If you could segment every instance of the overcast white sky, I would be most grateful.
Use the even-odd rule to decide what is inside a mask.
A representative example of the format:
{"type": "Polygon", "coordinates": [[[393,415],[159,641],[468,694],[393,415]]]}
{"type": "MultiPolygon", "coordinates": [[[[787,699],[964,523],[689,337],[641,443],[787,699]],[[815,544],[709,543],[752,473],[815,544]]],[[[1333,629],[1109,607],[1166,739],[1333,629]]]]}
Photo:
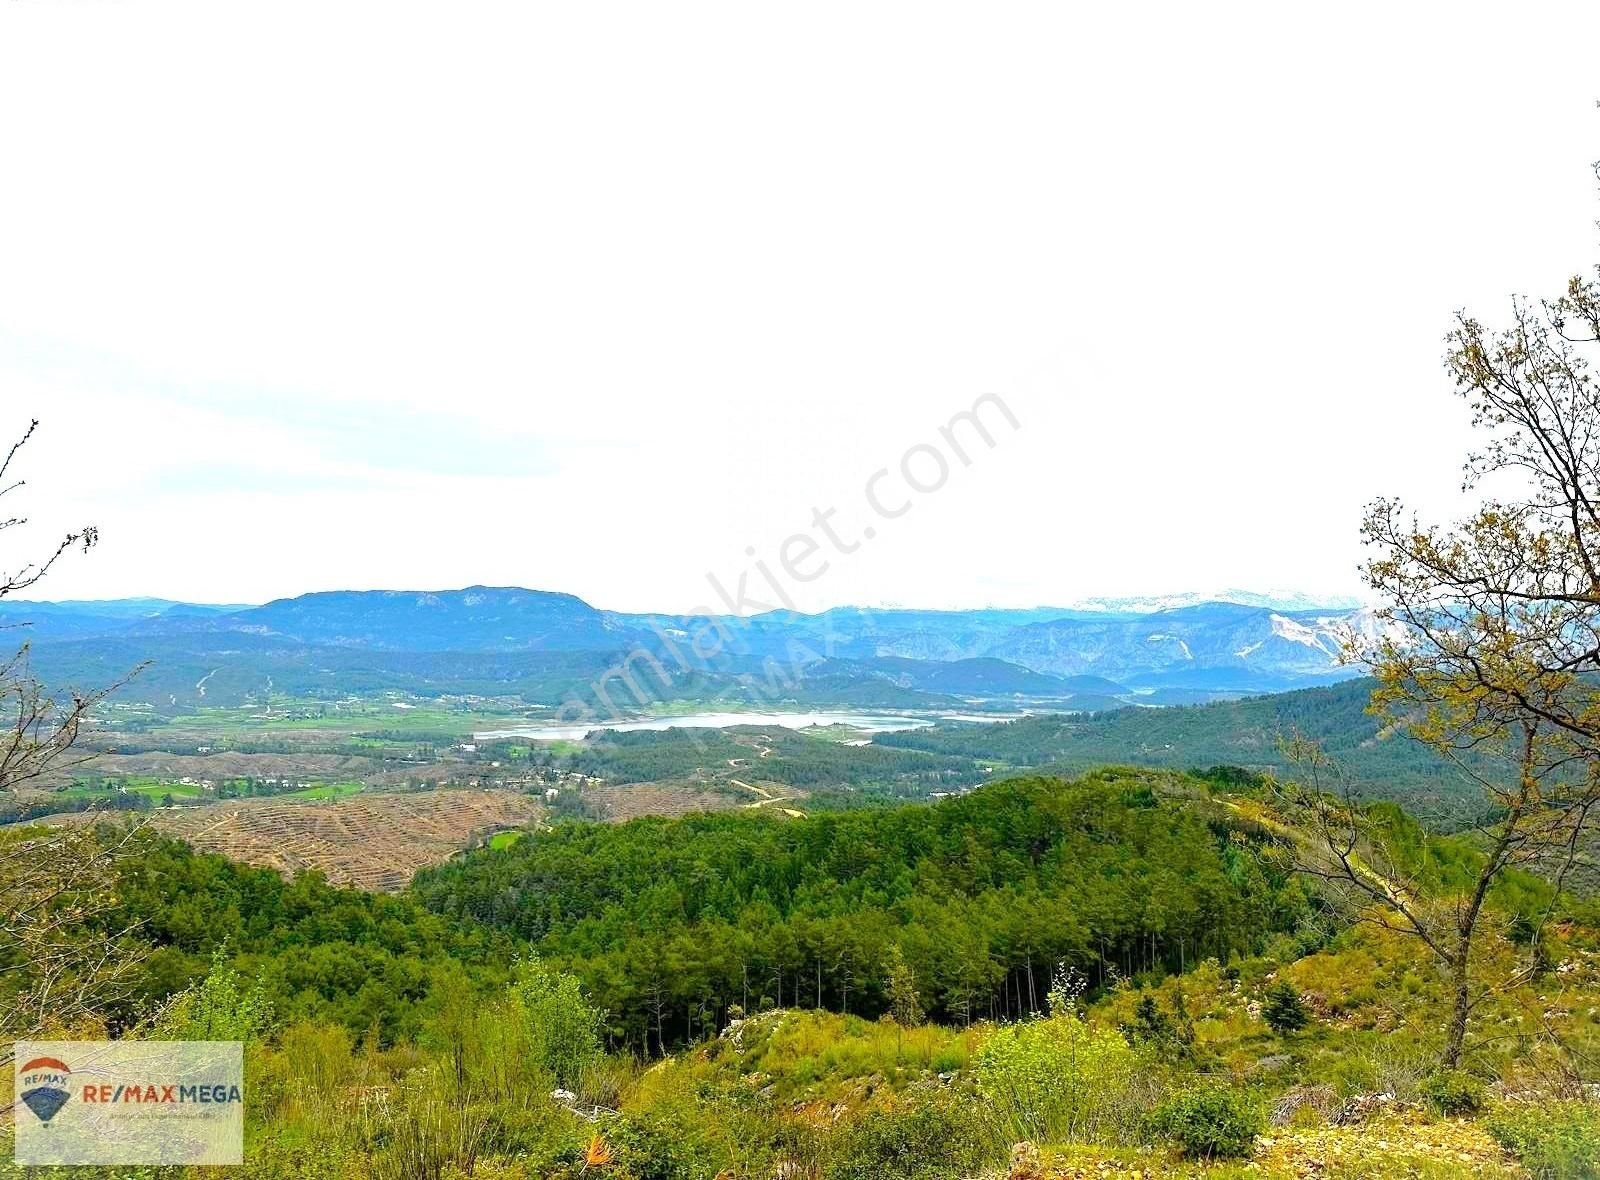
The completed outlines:
{"type": "MultiPolygon", "coordinates": [[[[100,524],[105,543],[40,586],[43,596],[255,601],[318,589],[515,584],[572,591],[603,607],[687,610],[711,602],[707,573],[728,584],[830,506],[847,542],[872,520],[862,486],[985,392],[999,392],[1021,422],[856,550],[792,592],[797,604],[1055,604],[1082,596],[1237,586],[1353,591],[1360,505],[1381,491],[1449,509],[1465,432],[1438,358],[1451,310],[1465,304],[1494,319],[1512,292],[1546,293],[1600,257],[1593,161],[1600,153],[1600,5],[968,5],[573,5],[17,0],[0,6],[0,427],[44,419],[27,464],[34,543],[83,520],[100,524]]],[[[24,556],[10,533],[0,567],[24,556]]]]}

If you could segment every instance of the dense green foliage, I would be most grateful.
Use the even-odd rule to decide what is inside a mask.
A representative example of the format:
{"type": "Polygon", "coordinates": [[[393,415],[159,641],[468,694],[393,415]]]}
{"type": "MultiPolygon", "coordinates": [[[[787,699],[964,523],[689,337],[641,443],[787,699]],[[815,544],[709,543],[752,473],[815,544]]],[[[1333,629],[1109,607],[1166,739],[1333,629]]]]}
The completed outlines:
{"type": "Polygon", "coordinates": [[[1423,1080],[1421,1090],[1423,1098],[1434,1112],[1443,1116],[1462,1117],[1477,1113],[1482,1107],[1484,1098],[1482,1082],[1461,1070],[1443,1070],[1423,1080]]]}
{"type": "Polygon", "coordinates": [[[899,1107],[871,1110],[847,1128],[827,1171],[827,1180],[942,1180],[969,1174],[992,1154],[992,1147],[964,1097],[931,1085],[913,1093],[899,1107]]]}
{"type": "Polygon", "coordinates": [[[534,944],[589,983],[620,1038],[643,1048],[691,1038],[723,1019],[730,1006],[803,1005],[876,1015],[891,1007],[888,983],[895,961],[911,972],[925,1010],[943,1021],[1018,1015],[1042,1009],[1054,964],[1071,964],[1099,987],[1118,973],[1177,970],[1201,958],[1250,951],[1271,932],[1292,926],[1305,902],[1270,843],[1241,831],[1218,807],[1211,825],[1200,817],[1205,801],[1198,785],[1183,777],[1106,771],[1071,784],[1053,779],[1018,779],[935,804],[819,815],[799,823],[752,812],[640,820],[617,826],[567,825],[507,849],[479,851],[418,875],[413,890],[437,914],[472,918],[534,944]]]}
{"type": "Polygon", "coordinates": [[[374,1031],[386,1042],[414,1034],[419,1026],[419,1005],[440,978],[487,971],[496,977],[509,959],[509,943],[490,932],[452,923],[426,911],[411,895],[390,896],[332,887],[318,874],[303,874],[288,882],[274,871],[241,865],[219,856],[197,853],[177,841],[144,837],[137,851],[119,861],[115,907],[100,919],[107,931],[130,929],[149,947],[134,994],[109,1014],[115,1022],[127,1022],[154,1003],[206,976],[215,955],[226,953],[237,968],[262,985],[279,1018],[314,1018],[336,1023],[359,1035],[374,1031]]]}
{"type": "Polygon", "coordinates": [[[526,1027],[528,1042],[523,1057],[548,1073],[559,1085],[576,1085],[584,1070],[600,1058],[602,1013],[590,1007],[575,977],[552,970],[536,957],[517,962],[509,990],[520,1022],[526,1027]]]}
{"type": "Polygon", "coordinates": [[[1258,1135],[1265,1129],[1266,1121],[1259,1098],[1248,1093],[1215,1085],[1197,1085],[1173,1099],[1152,1114],[1151,1125],[1158,1133],[1176,1142],[1188,1156],[1206,1160],[1248,1157],[1258,1135]]]}
{"type": "Polygon", "coordinates": [[[1304,1028],[1309,1021],[1309,1015],[1296,989],[1288,981],[1278,980],[1267,991],[1262,1012],[1263,1018],[1273,1031],[1282,1035],[1296,1032],[1304,1028]]]}
{"type": "Polygon", "coordinates": [[[1066,990],[1059,986],[1052,991],[1050,1015],[998,1028],[980,1049],[973,1063],[979,1094],[991,1104],[1012,1138],[1039,1141],[1113,1141],[1133,1130],[1127,1119],[1134,1108],[1128,1100],[1141,1065],[1138,1055],[1117,1031],[1086,1024],[1066,990]]]}

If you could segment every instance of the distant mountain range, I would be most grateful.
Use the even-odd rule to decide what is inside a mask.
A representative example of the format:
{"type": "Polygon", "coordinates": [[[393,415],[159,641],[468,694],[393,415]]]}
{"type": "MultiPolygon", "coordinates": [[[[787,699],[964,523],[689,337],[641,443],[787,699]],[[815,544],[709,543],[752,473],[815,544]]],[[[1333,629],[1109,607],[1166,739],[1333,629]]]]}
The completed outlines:
{"type": "Polygon", "coordinates": [[[1094,597],[1082,599],[1070,604],[1074,609],[1115,613],[1148,613],[1218,602],[1297,612],[1359,609],[1363,603],[1354,597],[1333,595],[1317,596],[1290,590],[1258,592],[1236,589],[1227,589],[1211,592],[1185,592],[1163,595],[1124,597],[1094,597]]]}
{"type": "Polygon", "coordinates": [[[815,614],[783,612],[708,620],[601,610],[568,593],[479,586],[447,592],[351,591],[316,593],[249,607],[181,603],[158,599],[49,603],[0,601],[0,624],[33,642],[35,666],[50,679],[76,684],[102,683],[150,660],[129,695],[175,706],[263,701],[269,693],[323,698],[384,692],[513,696],[544,704],[589,694],[595,682],[633,652],[629,673],[657,700],[738,699],[742,686],[761,685],[759,701],[942,708],[968,703],[1040,700],[1059,708],[1096,711],[1121,705],[1187,703],[1329,683],[1354,674],[1338,662],[1344,636],[1374,633],[1375,617],[1347,600],[1311,606],[1300,595],[1224,592],[1228,600],[1196,600],[1193,595],[1091,600],[1064,608],[932,610],[840,608],[815,614]],[[714,652],[705,635],[726,637],[714,652]]]}

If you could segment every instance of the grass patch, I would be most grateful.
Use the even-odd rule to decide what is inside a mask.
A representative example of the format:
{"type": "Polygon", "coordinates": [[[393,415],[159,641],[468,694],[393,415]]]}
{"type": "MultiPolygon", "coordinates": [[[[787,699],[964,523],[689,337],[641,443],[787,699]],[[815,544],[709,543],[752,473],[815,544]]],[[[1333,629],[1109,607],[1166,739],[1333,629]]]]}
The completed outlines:
{"type": "Polygon", "coordinates": [[[279,798],[319,801],[329,801],[349,796],[364,791],[364,785],[359,783],[346,782],[340,783],[315,785],[302,790],[284,794],[279,798]]]}

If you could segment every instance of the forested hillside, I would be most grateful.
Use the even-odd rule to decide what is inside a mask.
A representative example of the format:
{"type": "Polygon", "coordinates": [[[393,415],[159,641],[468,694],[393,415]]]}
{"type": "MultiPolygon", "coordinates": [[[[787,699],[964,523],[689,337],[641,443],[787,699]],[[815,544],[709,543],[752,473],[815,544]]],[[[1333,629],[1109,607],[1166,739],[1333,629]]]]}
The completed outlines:
{"type": "Polygon", "coordinates": [[[1373,682],[1365,678],[1329,686],[1210,704],[1164,708],[1129,708],[1089,715],[1040,715],[991,726],[947,721],[935,727],[889,733],[874,738],[877,745],[970,758],[1069,774],[1112,763],[1182,768],[1232,764],[1259,771],[1290,772],[1293,768],[1283,749],[1285,740],[1297,734],[1315,740],[1368,796],[1403,800],[1408,809],[1431,822],[1460,821],[1471,795],[1471,785],[1432,751],[1401,732],[1383,731],[1368,710],[1373,682]]]}
{"type": "MultiPolygon", "coordinates": [[[[1306,832],[1288,825],[1250,776],[1111,769],[1070,781],[1038,776],[991,784],[956,799],[783,819],[761,810],[601,825],[567,820],[428,872],[394,898],[330,887],[312,873],[289,880],[140,833],[119,854],[106,908],[97,882],[73,881],[49,906],[92,915],[77,936],[114,949],[128,984],[71,1031],[248,1042],[248,1175],[270,1180],[339,1174],[367,1180],[589,1180],[969,1180],[1066,1180],[1086,1175],[1232,1177],[1221,1157],[1251,1156],[1250,1175],[1304,1177],[1333,1152],[1350,1178],[1475,1175],[1527,1180],[1504,1144],[1563,1180],[1600,1164],[1600,1128],[1583,1103],[1529,1104],[1516,1097],[1597,1038],[1587,1011],[1600,1001],[1600,942],[1592,906],[1521,873],[1503,876],[1486,898],[1493,922],[1478,955],[1486,978],[1518,968],[1531,942],[1534,976],[1482,994],[1472,1073],[1427,1073],[1448,994],[1421,943],[1343,912],[1293,867],[1306,832]],[[1479,1107],[1491,1082],[1500,1096],[1484,1122],[1456,1122],[1479,1107]]],[[[1431,836],[1391,805],[1375,805],[1416,901],[1447,903],[1471,883],[1483,856],[1468,839],[1431,836]]],[[[6,1009],[48,983],[34,962],[5,962],[0,987],[6,1009]]],[[[107,825],[102,846],[127,838],[107,825]]]]}
{"type": "Polygon", "coordinates": [[[875,1016],[887,1010],[890,956],[901,955],[938,1019],[1014,1018],[1040,1009],[1053,967],[1070,964],[1098,987],[1117,974],[1180,969],[1203,958],[1251,952],[1269,933],[1291,928],[1306,903],[1268,837],[1207,800],[1200,783],[1180,777],[1107,771],[1071,784],[1043,777],[1008,782],[936,804],[820,815],[799,823],[753,813],[639,820],[622,826],[568,825],[502,850],[480,851],[419,875],[413,889],[431,910],[510,931],[588,982],[622,1040],[641,1048],[690,1040],[724,1020],[731,1006],[812,1005],[875,1016]]]}
{"type": "Polygon", "coordinates": [[[249,867],[215,855],[196,853],[180,842],[146,835],[140,838],[134,853],[119,860],[114,891],[117,903],[96,918],[87,938],[108,938],[116,931],[134,930],[142,958],[127,992],[105,1014],[117,1026],[133,1022],[167,997],[205,978],[219,956],[259,983],[282,1018],[323,1020],[389,1043],[416,1035],[421,1025],[420,1005],[439,982],[484,972],[501,977],[512,955],[512,941],[489,930],[430,914],[410,893],[392,896],[330,886],[318,874],[302,874],[288,882],[276,871],[249,867]]]}
{"type": "Polygon", "coordinates": [[[662,781],[690,776],[703,769],[727,766],[735,772],[799,788],[846,788],[923,795],[933,791],[975,784],[987,776],[970,758],[878,745],[851,745],[777,727],[730,727],[723,730],[605,731],[594,735],[567,754],[551,758],[552,764],[621,784],[662,781]]]}

